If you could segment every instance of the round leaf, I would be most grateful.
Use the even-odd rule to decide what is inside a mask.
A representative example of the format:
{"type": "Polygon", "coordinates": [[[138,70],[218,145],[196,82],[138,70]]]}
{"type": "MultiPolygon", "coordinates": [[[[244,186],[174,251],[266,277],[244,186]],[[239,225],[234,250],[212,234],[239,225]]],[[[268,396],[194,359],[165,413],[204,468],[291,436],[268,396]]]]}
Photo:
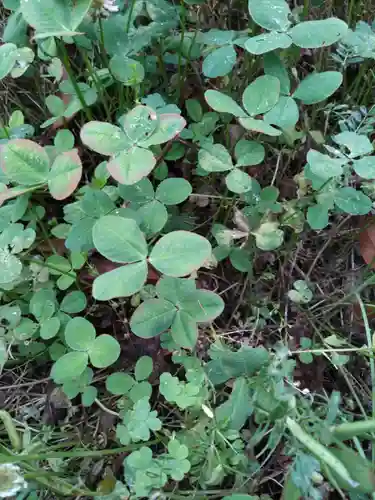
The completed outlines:
{"type": "Polygon", "coordinates": [[[244,193],[252,189],[252,178],[246,173],[237,168],[233,169],[226,177],[225,181],[228,188],[231,191],[238,194],[244,193]]]}
{"type": "Polygon", "coordinates": [[[337,18],[326,18],[328,19],[302,22],[293,27],[289,32],[289,34],[296,45],[303,48],[314,48],[325,47],[334,44],[346,35],[348,31],[348,27],[345,22],[337,18]]]}
{"type": "Polygon", "coordinates": [[[30,140],[24,139],[17,139],[10,141],[1,148],[0,153],[0,166],[8,179],[19,184],[28,186],[36,184],[45,183],[47,180],[49,169],[49,159],[47,154],[43,148],[30,140]]]}
{"type": "Polygon", "coordinates": [[[56,336],[60,328],[61,323],[59,318],[55,316],[43,322],[40,326],[40,337],[45,340],[48,340],[56,336]]]}
{"type": "Polygon", "coordinates": [[[215,49],[204,59],[202,69],[204,76],[211,78],[215,78],[224,76],[228,74],[232,69],[236,62],[236,52],[232,45],[228,45],[215,49]]]}
{"type": "Polygon", "coordinates": [[[174,341],[180,346],[184,348],[191,349],[195,347],[197,341],[198,335],[198,329],[196,323],[188,313],[182,310],[177,311],[177,312],[171,328],[171,334],[174,341]]]}
{"type": "Polygon", "coordinates": [[[294,98],[300,100],[306,104],[314,104],[323,101],[329,97],[339,88],[342,83],[343,77],[341,73],[336,71],[328,71],[320,73],[313,73],[306,77],[298,86],[293,95],[294,98]]]}
{"type": "Polygon", "coordinates": [[[16,62],[17,58],[18,49],[16,45],[12,43],[4,43],[0,48],[0,81],[4,78],[10,73],[14,66],[16,62]]]}
{"type": "Polygon", "coordinates": [[[133,378],[129,375],[125,373],[117,372],[118,373],[113,373],[106,378],[106,389],[110,392],[115,395],[122,395],[128,393],[135,383],[133,378]]]}
{"type": "Polygon", "coordinates": [[[96,300],[105,301],[121,297],[127,297],[139,292],[145,283],[147,278],[147,274],[148,270],[146,261],[144,261],[126,265],[105,273],[95,279],[93,285],[93,296],[96,300]]]}
{"type": "Polygon", "coordinates": [[[289,77],[288,72],[284,64],[278,55],[274,53],[267,53],[263,58],[263,62],[265,74],[273,76],[279,79],[280,83],[280,91],[282,94],[289,95],[290,91],[290,81],[289,77]]]}
{"type": "Polygon", "coordinates": [[[368,156],[354,161],[353,163],[353,167],[356,173],[361,177],[365,179],[375,179],[375,157],[373,156],[368,156]]]}
{"type": "Polygon", "coordinates": [[[107,164],[107,168],[112,177],[121,184],[130,185],[135,184],[150,173],[153,169],[156,163],[156,160],[153,154],[150,150],[135,146],[129,150],[123,151],[117,155],[107,164]]]}
{"type": "Polygon", "coordinates": [[[94,326],[89,321],[82,317],[75,317],[68,322],[65,329],[65,340],[68,346],[72,349],[78,351],[87,351],[90,347],[94,341],[96,336],[96,332],[94,326]]]}
{"type": "Polygon", "coordinates": [[[286,0],[249,0],[248,3],[249,12],[255,23],[264,28],[271,31],[286,31],[290,25],[291,12],[286,0]]]}
{"type": "Polygon", "coordinates": [[[242,126],[247,129],[267,135],[272,136],[278,136],[282,134],[281,130],[279,130],[266,123],[265,121],[252,118],[240,118],[239,121],[242,126]]]}
{"type": "Polygon", "coordinates": [[[257,36],[252,37],[247,40],[244,45],[246,50],[252,54],[257,55],[264,54],[275,50],[279,48],[288,48],[292,43],[292,39],[288,35],[284,33],[279,33],[274,31],[269,33],[263,33],[257,36]]]}
{"type": "Polygon", "coordinates": [[[279,227],[278,222],[265,222],[255,231],[253,233],[256,239],[256,246],[260,249],[266,251],[270,251],[276,249],[283,243],[284,235],[283,231],[279,227]]]}
{"type": "Polygon", "coordinates": [[[119,185],[119,193],[122,198],[126,201],[131,202],[138,204],[144,204],[154,199],[154,189],[151,182],[148,178],[144,178],[135,184],[131,185],[119,185]]]}
{"type": "Polygon", "coordinates": [[[307,160],[310,167],[311,172],[320,178],[324,180],[328,180],[333,177],[341,176],[343,172],[343,161],[339,159],[330,157],[319,152],[315,150],[310,150],[307,155],[307,160]]]}
{"type": "Polygon", "coordinates": [[[60,305],[60,310],[69,314],[74,314],[78,313],[82,311],[86,308],[87,302],[86,297],[84,293],[80,291],[74,291],[67,294],[62,301],[60,305]]]}
{"type": "Polygon", "coordinates": [[[219,144],[211,144],[205,143],[203,148],[202,146],[198,153],[199,166],[208,172],[222,172],[230,170],[233,168],[233,164],[232,159],[228,151],[223,145],[219,144]]]}
{"type": "Polygon", "coordinates": [[[84,407],[88,407],[92,405],[97,397],[98,393],[98,390],[93,386],[87,386],[89,387],[85,387],[82,393],[82,404],[84,407]]]}
{"type": "Polygon", "coordinates": [[[193,294],[181,303],[181,309],[188,313],[196,322],[210,322],[217,318],[222,313],[225,304],[222,298],[214,292],[207,290],[196,290],[193,294]]]}
{"type": "Polygon", "coordinates": [[[263,161],[265,156],[265,150],[262,144],[255,141],[251,141],[244,139],[239,140],[235,147],[235,155],[237,159],[236,167],[245,166],[250,166],[257,165],[263,161]]]}
{"type": "Polygon", "coordinates": [[[143,357],[139,358],[136,364],[134,374],[137,381],[140,381],[145,380],[151,375],[153,368],[153,361],[151,357],[149,356],[141,356],[143,357]]]}
{"type": "Polygon", "coordinates": [[[0,248],[0,283],[9,283],[19,277],[21,273],[23,268],[22,263],[16,256],[11,254],[6,248],[0,248]]]}
{"type": "Polygon", "coordinates": [[[143,302],[135,311],[130,321],[130,326],[133,333],[142,338],[151,338],[160,334],[169,328],[176,314],[177,310],[175,306],[171,302],[160,299],[150,299],[150,300],[143,302]]]}
{"type": "Polygon", "coordinates": [[[91,149],[96,152],[108,156],[118,153],[130,146],[130,144],[122,130],[118,127],[108,123],[96,121],[91,121],[83,126],[81,130],[80,135],[82,142],[91,149]]]}
{"type": "Polygon", "coordinates": [[[147,257],[148,249],[145,239],[142,233],[134,220],[116,216],[109,215],[100,218],[95,224],[93,228],[93,239],[96,249],[105,257],[114,262],[125,263],[131,263],[143,260],[147,257]]]}
{"type": "Polygon", "coordinates": [[[155,245],[150,255],[149,260],[152,265],[160,272],[169,276],[176,277],[180,277],[185,276],[200,268],[207,261],[211,258],[212,250],[210,243],[207,239],[197,234],[185,231],[174,231],[161,238],[155,245]]]}
{"type": "Polygon", "coordinates": [[[77,378],[83,373],[87,366],[88,360],[88,354],[85,352],[80,352],[76,351],[74,352],[70,352],[64,355],[57,360],[54,364],[51,371],[51,376],[53,380],[57,383],[62,383],[64,380],[72,378],[77,378]]]}
{"type": "Polygon", "coordinates": [[[97,368],[105,368],[111,365],[116,362],[120,355],[121,350],[120,345],[117,340],[113,337],[104,333],[103,335],[98,336],[90,347],[89,352],[90,361],[93,366],[97,368]]]}
{"type": "Polygon", "coordinates": [[[282,129],[294,128],[299,119],[299,110],[297,105],[294,99],[290,97],[281,96],[277,103],[269,112],[264,115],[264,121],[272,125],[276,125],[282,129]]]}
{"type": "Polygon", "coordinates": [[[134,108],[118,120],[124,130],[127,137],[134,144],[147,139],[155,130],[158,124],[158,119],[153,110],[147,106],[139,105],[134,108]]]}
{"type": "Polygon", "coordinates": [[[233,115],[237,117],[246,116],[245,112],[231,97],[221,92],[214,90],[207,90],[205,93],[205,97],[206,101],[211,108],[218,112],[228,113],[233,115]]]}
{"type": "Polygon", "coordinates": [[[184,118],[177,114],[169,113],[171,114],[163,114],[159,115],[159,120],[158,125],[154,133],[147,139],[139,143],[139,145],[146,148],[153,145],[157,145],[162,144],[171,140],[177,136],[184,128],[186,126],[186,122],[184,118]]]}
{"type": "Polygon", "coordinates": [[[329,215],[327,207],[323,205],[318,204],[309,207],[307,213],[307,221],[312,229],[316,230],[320,230],[325,228],[328,224],[329,220],[329,215]]]}
{"type": "Polygon", "coordinates": [[[335,203],[340,209],[346,213],[354,215],[364,215],[368,214],[371,210],[372,206],[372,202],[370,198],[359,191],[351,187],[345,187],[340,189],[335,193],[335,197],[334,199],[335,203]]]}
{"type": "Polygon", "coordinates": [[[279,99],[280,91],[280,83],[278,79],[270,75],[265,75],[259,77],[249,85],[248,85],[243,94],[242,101],[243,99],[243,104],[246,110],[252,117],[266,112],[273,108],[279,99]]]}
{"type": "Polygon", "coordinates": [[[141,229],[149,236],[150,235],[160,232],[168,221],[168,213],[164,205],[156,200],[154,200],[142,206],[137,212],[137,216],[139,216],[140,224],[141,229]]]}
{"type": "Polygon", "coordinates": [[[190,183],[186,180],[182,178],[169,178],[160,183],[156,191],[156,198],[162,203],[166,205],[176,205],[183,202],[189,197],[192,192],[192,187],[190,183]]]}
{"type": "Polygon", "coordinates": [[[123,54],[117,54],[109,61],[109,68],[115,79],[121,82],[126,86],[134,86],[140,83],[144,80],[145,75],[145,71],[143,65],[139,62],[126,56],[123,54]]]}
{"type": "Polygon", "coordinates": [[[62,153],[55,160],[50,170],[48,184],[49,190],[53,198],[57,200],[62,200],[70,196],[74,192],[78,185],[82,175],[82,166],[80,158],[76,150],[62,153]]]}

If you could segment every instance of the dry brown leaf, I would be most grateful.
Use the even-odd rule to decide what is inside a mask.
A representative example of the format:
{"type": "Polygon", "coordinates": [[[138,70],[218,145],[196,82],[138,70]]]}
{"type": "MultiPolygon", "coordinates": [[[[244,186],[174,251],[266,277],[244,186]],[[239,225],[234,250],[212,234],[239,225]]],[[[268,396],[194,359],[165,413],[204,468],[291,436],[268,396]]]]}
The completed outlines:
{"type": "Polygon", "coordinates": [[[375,269],[375,224],[371,224],[366,227],[360,234],[359,240],[360,246],[360,252],[362,257],[368,266],[369,265],[373,269],[375,269]]]}

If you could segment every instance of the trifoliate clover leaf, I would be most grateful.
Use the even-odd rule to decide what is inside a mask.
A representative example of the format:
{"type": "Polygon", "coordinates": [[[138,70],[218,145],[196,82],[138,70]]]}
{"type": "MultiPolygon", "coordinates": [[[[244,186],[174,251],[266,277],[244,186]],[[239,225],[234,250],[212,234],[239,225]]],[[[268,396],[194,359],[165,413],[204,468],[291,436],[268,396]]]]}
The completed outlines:
{"type": "Polygon", "coordinates": [[[290,290],[288,293],[288,297],[289,297],[291,301],[300,304],[306,304],[311,301],[313,297],[313,293],[306,282],[306,281],[302,280],[298,280],[293,283],[294,290],[290,290]]]}
{"type": "Polygon", "coordinates": [[[126,412],[124,419],[124,424],[126,427],[132,441],[136,442],[149,440],[151,435],[150,431],[155,431],[160,430],[162,426],[162,422],[157,416],[157,411],[151,411],[151,407],[147,399],[139,399],[134,406],[133,410],[126,412]]]}
{"type": "Polygon", "coordinates": [[[255,237],[257,247],[262,250],[267,251],[275,250],[283,243],[284,235],[283,231],[279,228],[279,224],[276,222],[264,222],[258,229],[252,233],[255,237]]]}

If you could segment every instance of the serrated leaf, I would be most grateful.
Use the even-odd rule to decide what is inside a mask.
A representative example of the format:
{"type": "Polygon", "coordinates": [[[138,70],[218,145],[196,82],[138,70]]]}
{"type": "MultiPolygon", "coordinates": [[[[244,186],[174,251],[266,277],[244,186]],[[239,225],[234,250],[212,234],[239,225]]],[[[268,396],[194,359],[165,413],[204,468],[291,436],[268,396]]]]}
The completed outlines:
{"type": "Polygon", "coordinates": [[[227,113],[231,114],[237,117],[246,116],[245,112],[231,97],[221,92],[214,90],[207,90],[204,95],[206,101],[211,108],[218,112],[227,113]]]}
{"type": "Polygon", "coordinates": [[[143,356],[138,359],[138,360],[135,366],[135,372],[134,370],[135,379],[138,381],[146,380],[151,374],[153,369],[153,361],[151,357],[149,356],[143,356]]]}
{"type": "Polygon", "coordinates": [[[126,219],[122,217],[107,215],[99,219],[95,224],[93,228],[93,239],[96,249],[105,257],[114,262],[125,263],[131,263],[143,260],[147,257],[148,249],[145,239],[142,233],[134,220],[126,219]]]}
{"type": "Polygon", "coordinates": [[[53,380],[57,383],[61,383],[65,380],[73,378],[79,377],[87,367],[88,359],[88,354],[84,352],[75,351],[65,354],[56,361],[53,366],[51,372],[51,376],[53,380]]]}
{"type": "Polygon", "coordinates": [[[169,328],[176,314],[177,310],[174,304],[166,300],[160,299],[150,299],[139,306],[134,313],[130,321],[130,326],[134,334],[142,338],[151,338],[160,334],[169,328]]]}
{"type": "Polygon", "coordinates": [[[264,54],[275,50],[279,48],[288,48],[292,43],[292,39],[286,33],[280,33],[273,31],[269,33],[263,33],[254,37],[249,38],[245,43],[245,49],[252,54],[257,55],[264,54]]]}
{"type": "Polygon", "coordinates": [[[346,35],[348,31],[348,27],[346,23],[340,19],[331,17],[326,19],[302,22],[296,25],[288,32],[294,43],[298,46],[304,48],[314,48],[325,47],[334,44],[346,35]]]}
{"type": "Polygon", "coordinates": [[[155,245],[152,250],[148,261],[160,272],[169,276],[176,277],[180,277],[185,276],[199,269],[211,257],[212,249],[210,244],[207,239],[197,234],[185,231],[174,231],[162,237],[155,245]]]}
{"type": "Polygon", "coordinates": [[[249,12],[255,23],[264,28],[271,31],[286,31],[291,24],[289,19],[291,16],[291,11],[286,1],[282,0],[249,0],[248,3],[249,12]]]}
{"type": "Polygon", "coordinates": [[[221,144],[211,144],[205,143],[198,152],[198,156],[199,166],[208,172],[222,172],[230,170],[233,168],[233,164],[232,159],[229,153],[225,147],[221,144]]]}
{"type": "Polygon", "coordinates": [[[68,346],[72,349],[78,351],[88,351],[90,347],[93,343],[96,337],[96,332],[94,326],[89,321],[82,317],[75,317],[70,320],[67,324],[65,330],[65,340],[68,346]]]}
{"type": "Polygon", "coordinates": [[[276,125],[282,129],[287,129],[294,128],[299,119],[299,110],[297,105],[294,99],[290,97],[281,96],[279,100],[275,106],[268,112],[264,116],[264,121],[272,125],[276,125]]]}
{"type": "Polygon", "coordinates": [[[230,191],[239,194],[244,193],[252,189],[252,178],[245,172],[237,168],[235,168],[226,176],[225,181],[227,186],[230,191]]]}
{"type": "Polygon", "coordinates": [[[104,333],[103,335],[98,336],[90,346],[88,351],[91,363],[94,367],[99,368],[105,368],[115,363],[120,355],[120,345],[117,340],[113,337],[104,333]]]}
{"type": "Polygon", "coordinates": [[[95,121],[91,121],[83,126],[80,133],[80,136],[83,143],[95,152],[108,156],[118,153],[131,146],[131,144],[122,130],[118,127],[109,123],[95,121]]]}
{"type": "Polygon", "coordinates": [[[171,328],[171,334],[174,341],[180,346],[187,349],[193,349],[196,344],[198,336],[198,329],[196,323],[190,315],[186,311],[182,310],[178,310],[173,321],[171,328]]]}
{"type": "Polygon", "coordinates": [[[323,101],[332,95],[339,88],[343,81],[343,77],[341,73],[336,71],[328,71],[320,73],[313,73],[306,77],[298,86],[293,95],[293,98],[301,100],[304,104],[314,104],[323,101]]]}
{"type": "Polygon", "coordinates": [[[140,84],[144,80],[145,74],[145,70],[142,64],[136,60],[126,56],[126,55],[121,53],[113,56],[109,63],[109,68],[111,72],[115,79],[121,82],[126,86],[134,86],[140,84]]]}
{"type": "Polygon", "coordinates": [[[46,183],[49,170],[49,159],[47,154],[43,148],[37,144],[27,139],[16,139],[10,141],[1,148],[0,153],[0,166],[8,179],[19,184],[29,186],[36,184],[46,183]]]}
{"type": "Polygon", "coordinates": [[[70,196],[75,191],[80,181],[82,174],[82,164],[77,151],[73,149],[73,151],[64,152],[57,157],[53,163],[48,176],[48,184],[49,190],[53,198],[57,200],[62,200],[70,196]]]}
{"type": "Polygon", "coordinates": [[[354,215],[364,215],[368,214],[371,210],[372,206],[372,202],[370,198],[361,192],[351,187],[345,187],[336,191],[334,201],[337,206],[346,213],[354,215]]]}
{"type": "Polygon", "coordinates": [[[236,62],[236,52],[232,45],[226,45],[219,48],[215,49],[204,59],[202,69],[204,76],[210,78],[214,78],[221,77],[227,75],[231,71],[234,66],[236,62]]]}
{"type": "Polygon", "coordinates": [[[246,129],[261,133],[267,135],[276,137],[282,134],[282,131],[275,128],[270,125],[262,120],[252,118],[239,118],[239,123],[246,129]]]}
{"type": "Polygon", "coordinates": [[[107,168],[112,177],[121,184],[130,185],[135,184],[148,175],[153,169],[156,163],[156,159],[151,151],[137,146],[135,146],[130,149],[119,153],[107,164],[107,168]]]}
{"type": "Polygon", "coordinates": [[[192,192],[192,187],[190,183],[186,180],[182,178],[168,178],[160,183],[156,190],[155,197],[161,202],[166,205],[176,205],[183,202],[189,197],[192,192]]]}
{"type": "Polygon", "coordinates": [[[96,278],[93,284],[93,296],[96,300],[105,301],[117,298],[131,296],[140,291],[146,281],[148,270],[146,261],[142,261],[123,266],[103,274],[96,278]]]}

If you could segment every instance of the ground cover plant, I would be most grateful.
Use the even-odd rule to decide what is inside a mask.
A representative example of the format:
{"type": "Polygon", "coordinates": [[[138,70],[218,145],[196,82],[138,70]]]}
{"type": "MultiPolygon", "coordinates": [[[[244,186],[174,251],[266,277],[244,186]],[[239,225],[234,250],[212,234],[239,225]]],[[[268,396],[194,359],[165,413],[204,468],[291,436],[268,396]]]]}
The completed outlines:
{"type": "Polygon", "coordinates": [[[3,0],[1,5],[0,86],[2,94],[0,120],[0,498],[30,499],[89,498],[112,500],[143,498],[253,500],[346,499],[359,500],[375,498],[375,365],[373,355],[375,229],[374,80],[375,38],[371,1],[197,0],[3,0]]]}

